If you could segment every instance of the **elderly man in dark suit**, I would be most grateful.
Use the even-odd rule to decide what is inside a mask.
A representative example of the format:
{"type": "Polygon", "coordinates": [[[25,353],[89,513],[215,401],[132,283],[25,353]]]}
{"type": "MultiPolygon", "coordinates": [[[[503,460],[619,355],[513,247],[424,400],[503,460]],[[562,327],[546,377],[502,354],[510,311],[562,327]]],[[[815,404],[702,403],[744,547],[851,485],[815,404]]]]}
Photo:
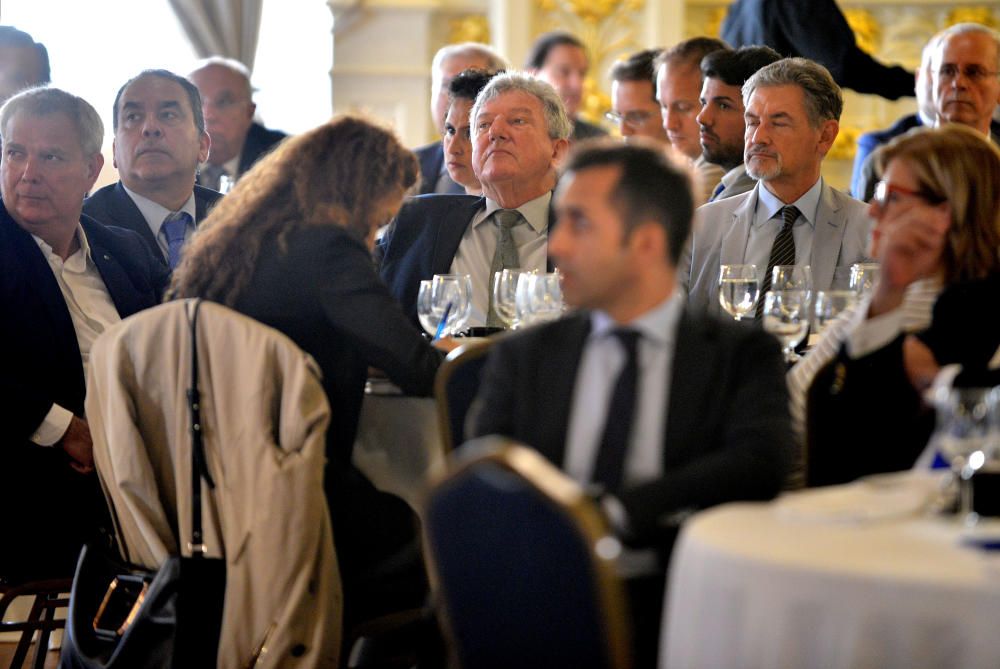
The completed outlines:
{"type": "Polygon", "coordinates": [[[582,148],[571,157],[557,194],[558,222],[550,238],[550,249],[562,274],[564,299],[580,310],[558,321],[530,328],[498,342],[489,357],[472,415],[475,435],[500,434],[522,441],[538,450],[582,484],[597,484],[606,492],[601,502],[620,535],[636,550],[621,565],[635,575],[629,586],[638,666],[653,666],[666,565],[678,518],[690,510],[737,499],[768,499],[781,487],[792,440],[782,362],[776,341],[767,333],[687,312],[675,268],[692,219],[692,199],[687,177],[652,146],[604,144],[582,148]]]}
{"type": "Polygon", "coordinates": [[[91,344],[100,333],[121,319],[158,302],[167,279],[166,269],[154,259],[140,238],[130,231],[103,226],[80,212],[83,198],[96,179],[104,162],[101,153],[103,126],[95,110],[81,99],[55,88],[36,88],[12,97],[0,111],[4,151],[0,167],[0,268],[0,309],[4,314],[0,345],[8,355],[0,370],[3,482],[0,486],[0,508],[16,510],[5,518],[7,537],[0,552],[0,579],[70,575],[80,546],[105,518],[106,510],[95,475],[89,429],[83,413],[86,370],[91,344]]]}
{"type": "Polygon", "coordinates": [[[185,78],[165,70],[147,70],[125,83],[118,92],[113,108],[114,140],[114,160],[121,180],[97,191],[85,201],[83,211],[102,223],[131,229],[141,236],[155,256],[172,269],[179,262],[183,246],[220,196],[218,192],[194,184],[197,167],[208,155],[211,142],[206,131],[200,96],[196,87],[185,78]]]}
{"type": "Polygon", "coordinates": [[[558,95],[550,85],[521,73],[506,73],[495,76],[480,94],[470,114],[473,145],[473,169],[482,184],[484,197],[457,195],[427,195],[414,198],[404,207],[382,240],[381,276],[395,298],[400,301],[405,312],[416,322],[416,299],[420,281],[439,273],[469,274],[472,280],[472,314],[468,325],[477,326],[497,324],[491,305],[491,281],[495,271],[512,267],[545,271],[548,267],[547,250],[551,195],[556,183],[556,168],[567,149],[570,124],[558,95]]]}
{"type": "Polygon", "coordinates": [[[219,191],[223,176],[231,184],[288,135],[283,132],[267,128],[254,120],[256,105],[252,99],[253,89],[248,68],[237,60],[217,56],[200,61],[188,77],[201,94],[206,129],[211,138],[211,149],[199,177],[199,184],[219,191]]]}

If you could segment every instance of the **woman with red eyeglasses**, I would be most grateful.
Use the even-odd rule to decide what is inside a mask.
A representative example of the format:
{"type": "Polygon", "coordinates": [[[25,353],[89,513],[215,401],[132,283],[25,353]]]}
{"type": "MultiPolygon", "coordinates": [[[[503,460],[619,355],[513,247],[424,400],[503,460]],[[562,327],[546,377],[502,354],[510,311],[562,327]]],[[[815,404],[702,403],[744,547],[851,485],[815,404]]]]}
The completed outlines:
{"type": "Polygon", "coordinates": [[[965,126],[951,125],[935,129],[918,129],[885,146],[877,159],[882,175],[868,212],[875,221],[869,255],[878,259],[882,267],[871,293],[831,324],[813,350],[788,373],[793,417],[807,444],[804,462],[808,486],[847,482],[863,475],[911,468],[933,429],[934,414],[923,402],[920,391],[929,374],[941,364],[954,362],[985,366],[998,341],[998,295],[976,306],[978,312],[963,320],[962,332],[955,332],[956,323],[935,322],[932,336],[922,334],[930,328],[934,304],[944,292],[943,302],[954,304],[956,297],[983,294],[983,286],[995,285],[1000,274],[1000,150],[986,138],[965,126]]]}

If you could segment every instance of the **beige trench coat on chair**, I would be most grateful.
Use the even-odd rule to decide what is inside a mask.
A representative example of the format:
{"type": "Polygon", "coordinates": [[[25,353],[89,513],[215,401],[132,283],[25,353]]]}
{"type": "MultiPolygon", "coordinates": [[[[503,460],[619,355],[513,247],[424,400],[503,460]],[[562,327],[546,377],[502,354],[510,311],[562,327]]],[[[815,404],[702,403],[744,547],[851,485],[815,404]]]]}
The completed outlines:
{"type": "MultiPolygon", "coordinates": [[[[208,556],[225,557],[228,577],[217,667],[336,667],[341,633],[342,596],[330,522],[322,486],[325,434],[330,412],[314,361],[281,333],[220,305],[203,302],[198,317],[199,382],[206,455],[215,490],[203,483],[203,523],[208,556]],[[253,664],[254,652],[263,644],[264,650],[253,664]]],[[[191,472],[190,420],[186,396],[191,376],[189,302],[177,301],[142,312],[109,329],[94,344],[90,360],[86,411],[92,433],[97,470],[130,561],[156,569],[171,553],[189,555],[191,472]]]]}

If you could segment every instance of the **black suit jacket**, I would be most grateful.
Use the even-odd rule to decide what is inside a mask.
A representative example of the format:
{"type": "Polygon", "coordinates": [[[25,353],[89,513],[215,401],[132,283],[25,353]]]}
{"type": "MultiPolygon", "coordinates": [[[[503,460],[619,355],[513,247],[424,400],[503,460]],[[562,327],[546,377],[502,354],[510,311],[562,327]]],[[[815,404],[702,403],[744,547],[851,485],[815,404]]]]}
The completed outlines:
{"type": "Polygon", "coordinates": [[[280,142],[287,137],[287,133],[267,128],[255,122],[249,128],[242,147],[237,176],[241,175],[248,170],[263,156],[269,152],[280,142]]]}
{"type": "MultiPolygon", "coordinates": [[[[140,210],[119,181],[98,190],[84,201],[83,212],[89,216],[106,225],[129,229],[136,233],[143,239],[153,255],[165,266],[167,261],[154,236],[140,210]]],[[[206,218],[212,206],[222,197],[221,193],[195,184],[194,189],[196,213],[196,225],[206,218]]]]}
{"type": "Polygon", "coordinates": [[[889,99],[913,96],[915,85],[914,74],[898,66],[887,66],[875,60],[857,46],[855,36],[846,19],[834,0],[813,0],[809,2],[798,0],[738,0],[730,6],[721,29],[721,38],[734,48],[752,45],[766,45],[776,50],[782,57],[801,56],[812,59],[825,66],[838,84],[861,93],[873,93],[889,99]]]}
{"type": "MultiPolygon", "coordinates": [[[[4,321],[0,333],[0,349],[8,353],[0,370],[0,427],[0,463],[0,508],[19,510],[7,518],[12,524],[8,536],[17,538],[0,547],[0,576],[14,572],[58,573],[72,567],[78,547],[95,525],[95,513],[104,508],[95,475],[83,476],[72,470],[63,449],[40,447],[28,442],[54,402],[82,417],[84,412],[85,382],[81,356],[72,319],[54,274],[34,239],[11,218],[4,206],[0,205],[0,305],[4,321]]],[[[124,317],[158,303],[167,280],[166,268],[155,260],[138,236],[126,230],[104,226],[84,215],[80,219],[91,248],[91,254],[119,314],[124,317]]]]}
{"type": "MultiPolygon", "coordinates": [[[[461,195],[424,195],[408,200],[380,242],[381,276],[391,293],[401,304],[404,312],[414,323],[418,323],[416,304],[420,280],[430,279],[436,274],[448,273],[465,231],[476,213],[486,206],[484,197],[461,195]]],[[[555,222],[554,212],[550,205],[548,226],[550,231],[555,222]]],[[[553,267],[549,260],[549,271],[553,267]]]]}
{"type": "MultiPolygon", "coordinates": [[[[621,494],[638,544],[668,548],[675,529],[664,521],[675,512],[735,500],[772,498],[779,490],[787,470],[792,441],[783,363],[776,340],[762,331],[685,313],[678,324],[668,403],[664,407],[667,422],[663,448],[664,475],[660,479],[625,489],[621,494]]],[[[574,388],[580,360],[590,329],[590,316],[585,311],[499,340],[490,354],[473,412],[474,434],[504,434],[536,448],[557,466],[563,465],[574,388]]]]}

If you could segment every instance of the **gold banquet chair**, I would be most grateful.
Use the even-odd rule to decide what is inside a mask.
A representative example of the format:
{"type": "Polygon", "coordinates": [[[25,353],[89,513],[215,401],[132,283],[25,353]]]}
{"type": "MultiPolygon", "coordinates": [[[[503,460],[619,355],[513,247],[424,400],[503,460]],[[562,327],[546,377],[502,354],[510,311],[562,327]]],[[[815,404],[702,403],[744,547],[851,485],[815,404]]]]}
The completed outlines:
{"type": "Polygon", "coordinates": [[[591,498],[534,450],[496,437],[488,437],[463,445],[464,458],[429,493],[424,515],[424,533],[433,590],[451,656],[464,669],[571,667],[578,669],[621,669],[631,666],[628,629],[622,583],[614,572],[613,561],[620,549],[591,498]]]}
{"type": "Polygon", "coordinates": [[[51,579],[8,584],[0,581],[0,632],[21,632],[20,637],[11,658],[10,669],[18,669],[22,666],[32,642],[32,638],[37,631],[38,637],[32,665],[35,669],[42,669],[48,649],[48,642],[52,631],[64,628],[66,618],[57,616],[57,609],[67,607],[68,597],[72,583],[70,579],[51,579]],[[31,599],[31,608],[26,618],[22,620],[3,620],[11,604],[17,599],[22,597],[31,599]]]}
{"type": "Polygon", "coordinates": [[[471,343],[463,344],[450,352],[438,370],[435,381],[435,397],[440,431],[446,454],[452,452],[457,446],[465,441],[465,419],[478,391],[482,373],[493,341],[488,339],[471,343]]]}

